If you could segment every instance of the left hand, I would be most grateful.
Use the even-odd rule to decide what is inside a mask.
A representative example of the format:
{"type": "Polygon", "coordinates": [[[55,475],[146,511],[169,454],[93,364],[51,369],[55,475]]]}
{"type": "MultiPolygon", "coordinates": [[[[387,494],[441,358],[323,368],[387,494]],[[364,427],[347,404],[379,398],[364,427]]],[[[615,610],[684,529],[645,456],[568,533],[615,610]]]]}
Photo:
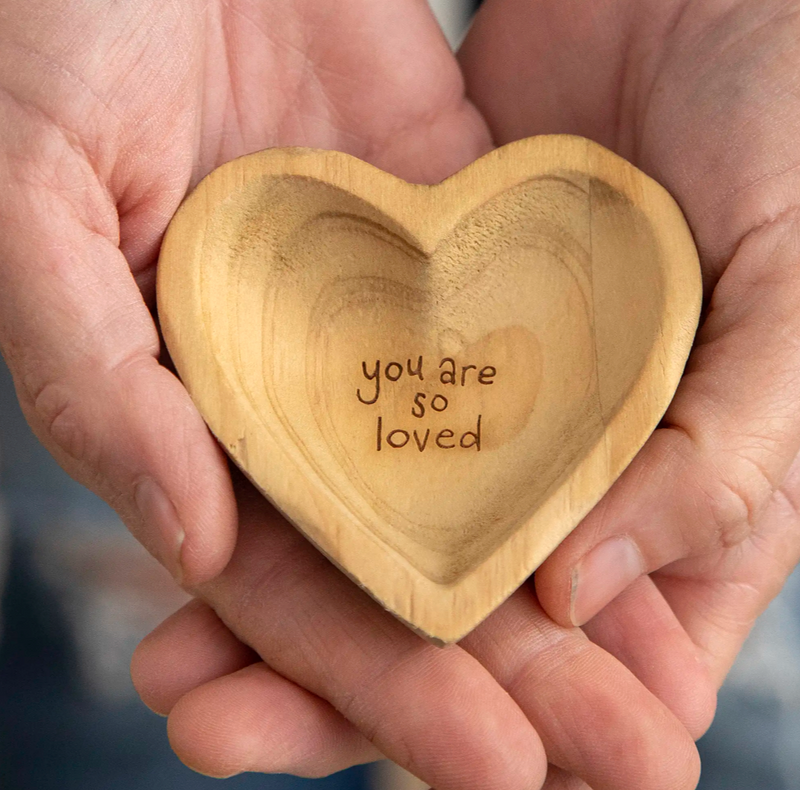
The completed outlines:
{"type": "MultiPolygon", "coordinates": [[[[470,94],[486,118],[498,144],[536,133],[566,132],[587,136],[618,152],[666,186],[681,204],[699,247],[707,304],[685,375],[662,424],[604,499],[536,573],[536,593],[545,610],[559,624],[584,625],[636,579],[649,575],[698,649],[716,685],[721,684],[751,627],[800,559],[800,309],[800,209],[800,93],[796,87],[800,58],[800,2],[737,0],[720,4],[691,0],[607,0],[589,5],[578,0],[488,0],[460,55],[470,94]]],[[[638,637],[631,622],[625,627],[632,642],[638,637]]]]}

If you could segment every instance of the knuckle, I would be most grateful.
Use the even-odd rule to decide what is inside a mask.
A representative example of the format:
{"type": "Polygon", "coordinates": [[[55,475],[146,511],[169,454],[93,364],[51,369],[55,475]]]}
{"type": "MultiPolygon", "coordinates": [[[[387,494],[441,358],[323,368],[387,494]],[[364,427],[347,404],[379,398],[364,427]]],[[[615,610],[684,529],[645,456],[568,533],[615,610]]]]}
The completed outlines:
{"type": "Polygon", "coordinates": [[[64,453],[77,462],[84,462],[92,465],[96,460],[97,452],[89,431],[82,401],[75,395],[74,391],[68,384],[53,382],[44,385],[33,399],[33,412],[48,438],[64,453]]]}
{"type": "Polygon", "coordinates": [[[739,545],[752,537],[756,529],[759,514],[774,493],[775,488],[763,470],[750,459],[739,456],[727,465],[727,470],[716,477],[716,481],[709,495],[709,502],[716,543],[725,549],[739,545]]]}
{"type": "Polygon", "coordinates": [[[418,765],[415,744],[409,741],[401,732],[395,731],[383,717],[376,714],[376,699],[385,699],[389,688],[395,687],[395,681],[402,667],[417,654],[412,650],[409,655],[394,663],[385,664],[371,673],[366,673],[361,683],[343,693],[335,701],[335,707],[344,717],[353,723],[368,741],[380,747],[391,744],[391,759],[412,771],[418,765]]]}
{"type": "Polygon", "coordinates": [[[710,504],[715,541],[724,548],[730,548],[738,545],[745,541],[752,533],[754,528],[752,504],[745,490],[737,483],[719,479],[710,497],[710,504]]]}
{"type": "Polygon", "coordinates": [[[340,698],[336,701],[335,706],[342,716],[355,724],[367,740],[374,742],[379,738],[380,726],[378,722],[366,713],[370,708],[370,692],[372,684],[368,683],[359,688],[343,693],[340,698]]]}

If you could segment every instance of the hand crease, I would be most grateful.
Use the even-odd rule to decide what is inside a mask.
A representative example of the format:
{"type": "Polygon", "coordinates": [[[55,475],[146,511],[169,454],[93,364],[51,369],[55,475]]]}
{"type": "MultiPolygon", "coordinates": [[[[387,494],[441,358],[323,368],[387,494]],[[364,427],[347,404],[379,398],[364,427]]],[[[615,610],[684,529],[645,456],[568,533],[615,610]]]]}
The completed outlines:
{"type": "MultiPolygon", "coordinates": [[[[70,150],[88,166],[95,177],[96,185],[100,189],[109,208],[116,214],[116,202],[107,185],[100,176],[86,149],[81,142],[80,135],[49,112],[35,103],[16,94],[12,89],[0,84],[0,95],[4,95],[24,112],[44,122],[47,128],[53,130],[63,141],[70,150]]],[[[106,234],[99,234],[106,238],[106,234]]]]}
{"type": "Polygon", "coordinates": [[[773,25],[778,25],[782,23],[790,21],[795,18],[800,17],[800,9],[794,9],[794,10],[781,14],[758,23],[755,27],[730,41],[726,42],[717,53],[717,57],[719,58],[733,48],[749,39],[760,32],[773,25]]]}
{"type": "Polygon", "coordinates": [[[793,220],[800,218],[800,203],[793,203],[774,215],[766,218],[754,225],[742,234],[739,239],[734,242],[732,246],[733,250],[728,259],[728,265],[734,260],[745,243],[755,236],[762,232],[787,224],[791,224],[793,220]]]}

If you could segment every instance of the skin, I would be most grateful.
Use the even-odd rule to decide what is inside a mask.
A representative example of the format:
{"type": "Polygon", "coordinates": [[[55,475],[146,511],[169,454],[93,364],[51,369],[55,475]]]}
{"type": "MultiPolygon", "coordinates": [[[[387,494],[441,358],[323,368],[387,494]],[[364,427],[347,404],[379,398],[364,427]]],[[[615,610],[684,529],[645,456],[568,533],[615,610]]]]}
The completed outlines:
{"type": "Polygon", "coordinates": [[[253,0],[111,3],[8,0],[0,29],[0,174],[0,223],[0,342],[31,426],[69,472],[111,502],[138,538],[199,598],[148,636],[134,657],[132,672],[144,701],[169,717],[170,742],[187,765],[216,776],[254,770],[320,775],[387,754],[439,789],[504,788],[679,790],[697,784],[697,757],[691,742],[711,721],[714,694],[755,617],[780,588],[800,549],[793,499],[797,483],[797,298],[794,160],[796,3],[755,2],[489,1],[460,54],[460,71],[422,0],[264,3],[253,0]],[[187,190],[210,169],[233,157],[273,145],[303,145],[342,149],[412,181],[438,181],[498,143],[540,132],[572,132],[594,137],[660,179],[681,202],[701,250],[708,304],[696,349],[666,422],[605,500],[536,575],[536,593],[526,585],[459,645],[441,651],[419,640],[336,571],[244,484],[237,484],[238,508],[226,463],[178,381],[163,364],[152,313],[155,258],[163,229],[187,190]],[[640,577],[600,586],[580,560],[604,539],[624,535],[634,543],[640,577]]]}

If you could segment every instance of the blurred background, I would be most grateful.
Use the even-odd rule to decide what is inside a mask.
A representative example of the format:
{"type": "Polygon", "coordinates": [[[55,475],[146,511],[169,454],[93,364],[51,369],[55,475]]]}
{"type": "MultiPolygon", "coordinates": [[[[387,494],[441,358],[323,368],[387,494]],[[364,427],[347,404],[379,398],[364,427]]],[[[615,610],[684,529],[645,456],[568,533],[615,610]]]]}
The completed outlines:
{"type": "MultiPolygon", "coordinates": [[[[198,790],[220,784],[185,769],[168,747],[164,720],[147,710],[134,693],[128,670],[131,653],[141,637],[184,602],[185,596],[127,532],[109,508],[70,480],[31,435],[17,406],[9,374],[0,361],[0,583],[2,590],[2,635],[0,639],[0,788],[7,790],[198,790]]],[[[797,790],[800,784],[800,577],[797,573],[757,625],[722,691],[717,719],[700,746],[703,759],[701,790],[797,790]]],[[[389,763],[349,770],[323,780],[300,780],[292,777],[247,775],[225,781],[225,788],[275,790],[314,787],[324,790],[409,790],[427,787],[389,763]]],[[[460,42],[476,3],[470,0],[430,0],[452,44],[460,42]]]]}

